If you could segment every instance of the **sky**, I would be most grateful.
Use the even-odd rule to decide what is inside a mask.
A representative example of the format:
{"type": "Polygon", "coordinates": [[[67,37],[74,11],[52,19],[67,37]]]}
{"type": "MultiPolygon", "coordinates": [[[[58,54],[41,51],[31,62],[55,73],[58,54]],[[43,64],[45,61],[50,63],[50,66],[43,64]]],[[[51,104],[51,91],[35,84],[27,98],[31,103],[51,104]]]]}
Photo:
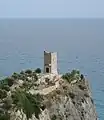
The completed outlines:
{"type": "Polygon", "coordinates": [[[104,18],[104,0],[0,0],[0,18],[34,18],[104,18]]]}

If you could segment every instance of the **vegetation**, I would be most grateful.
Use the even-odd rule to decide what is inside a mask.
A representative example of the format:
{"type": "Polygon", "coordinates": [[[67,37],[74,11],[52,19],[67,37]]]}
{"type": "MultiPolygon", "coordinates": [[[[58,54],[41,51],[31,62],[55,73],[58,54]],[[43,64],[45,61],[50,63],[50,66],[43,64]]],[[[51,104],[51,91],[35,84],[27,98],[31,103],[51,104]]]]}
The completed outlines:
{"type": "Polygon", "coordinates": [[[0,120],[10,120],[10,118],[9,114],[5,113],[7,114],[0,114],[0,120]]]}
{"type": "Polygon", "coordinates": [[[82,73],[81,75],[81,80],[85,79],[84,78],[84,75],[82,73]]]}
{"type": "Polygon", "coordinates": [[[28,69],[24,72],[27,74],[32,74],[32,70],[28,69]]]}
{"type": "Polygon", "coordinates": [[[15,104],[17,104],[15,105],[19,108],[17,109],[22,109],[25,114],[26,114],[27,118],[27,119],[31,118],[33,113],[35,113],[36,118],[39,118],[39,114],[41,113],[40,107],[41,109],[41,101],[42,99],[40,95],[32,95],[29,93],[27,93],[24,91],[17,90],[12,96],[13,102],[15,104]]]}
{"type": "Polygon", "coordinates": [[[79,88],[82,90],[84,90],[88,88],[84,85],[81,85],[80,83],[79,88]]]}
{"type": "Polygon", "coordinates": [[[85,97],[89,97],[89,94],[87,93],[84,94],[85,97]]]}
{"type": "Polygon", "coordinates": [[[7,85],[1,83],[0,86],[0,88],[1,90],[10,91],[10,87],[7,85]]]}
{"type": "Polygon", "coordinates": [[[93,105],[94,103],[94,101],[91,97],[91,101],[93,105]]]}
{"type": "Polygon", "coordinates": [[[38,79],[38,77],[36,73],[41,73],[41,69],[39,68],[37,68],[33,73],[33,71],[29,69],[25,71],[21,71],[20,73],[13,73],[11,77],[7,77],[0,81],[0,99],[4,101],[2,101],[3,105],[3,107],[2,105],[3,111],[1,111],[2,109],[0,109],[0,116],[0,120],[10,120],[10,118],[8,114],[7,113],[8,110],[13,106],[18,107],[16,108],[20,110],[22,109],[25,114],[26,114],[27,118],[28,119],[32,117],[32,114],[35,114],[36,118],[39,118],[39,114],[41,113],[41,109],[45,109],[45,105],[43,105],[41,104],[42,98],[39,94],[37,95],[32,95],[29,93],[27,93],[28,88],[32,87],[38,79]],[[21,85],[21,88],[15,90],[17,91],[12,91],[12,93],[11,97],[9,97],[7,96],[7,92],[10,91],[10,87],[17,81],[20,80],[24,80],[24,83],[22,87],[21,85]],[[27,78],[30,77],[30,79],[27,78]]]}
{"type": "Polygon", "coordinates": [[[37,73],[41,73],[41,69],[39,68],[38,68],[34,71],[37,73]]]}
{"type": "Polygon", "coordinates": [[[36,73],[37,72],[38,73],[42,72],[41,71],[41,70],[42,69],[38,68],[34,71],[36,71],[36,72],[35,72],[31,71],[33,70],[28,69],[25,71],[21,71],[19,75],[19,73],[16,73],[14,72],[11,77],[7,77],[2,80],[0,80],[0,87],[1,89],[5,89],[7,91],[11,90],[8,88],[11,87],[17,79],[18,81],[19,79],[28,81],[28,78],[26,77],[31,77],[36,80],[35,81],[39,80],[38,79],[38,75],[37,77],[36,73]]]}
{"type": "Polygon", "coordinates": [[[0,99],[6,98],[7,96],[7,92],[4,90],[0,89],[0,99]]]}
{"type": "Polygon", "coordinates": [[[23,71],[21,71],[20,74],[23,75],[26,73],[23,71]]]}
{"type": "Polygon", "coordinates": [[[17,79],[21,76],[19,74],[14,72],[12,76],[14,79],[17,79]]]}
{"type": "Polygon", "coordinates": [[[70,92],[69,95],[73,100],[75,98],[75,94],[72,92],[70,92]]]}
{"type": "Polygon", "coordinates": [[[2,81],[0,84],[0,86],[5,85],[6,86],[7,84],[10,88],[14,83],[14,79],[12,77],[8,77],[3,80],[2,81]]]}
{"type": "Polygon", "coordinates": [[[37,77],[36,73],[33,73],[33,77],[35,80],[36,82],[38,79],[38,75],[37,77]]]}
{"type": "Polygon", "coordinates": [[[3,101],[4,103],[3,108],[7,110],[9,110],[12,106],[12,101],[13,103],[12,98],[8,98],[3,101]]]}
{"type": "Polygon", "coordinates": [[[49,81],[50,79],[46,77],[45,80],[45,82],[49,84],[49,81]]]}
{"type": "Polygon", "coordinates": [[[54,114],[51,119],[52,120],[56,120],[57,118],[55,114],[54,114]]]}
{"type": "Polygon", "coordinates": [[[62,76],[62,78],[68,81],[69,83],[74,80],[79,80],[80,78],[80,72],[77,70],[72,70],[72,72],[71,73],[67,73],[62,76]]]}

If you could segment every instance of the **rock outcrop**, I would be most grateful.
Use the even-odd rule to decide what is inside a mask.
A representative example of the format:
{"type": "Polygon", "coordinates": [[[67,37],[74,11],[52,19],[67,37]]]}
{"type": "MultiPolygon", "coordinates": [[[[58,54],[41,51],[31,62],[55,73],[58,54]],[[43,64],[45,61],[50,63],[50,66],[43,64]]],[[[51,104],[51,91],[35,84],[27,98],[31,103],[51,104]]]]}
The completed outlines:
{"type": "Polygon", "coordinates": [[[29,70],[25,72],[22,71],[20,74],[14,73],[11,77],[5,78],[5,79],[1,81],[0,88],[0,120],[98,120],[94,103],[92,96],[91,89],[90,89],[88,81],[78,72],[77,71],[73,71],[62,76],[63,75],[45,74],[38,74],[32,71],[29,70]]]}

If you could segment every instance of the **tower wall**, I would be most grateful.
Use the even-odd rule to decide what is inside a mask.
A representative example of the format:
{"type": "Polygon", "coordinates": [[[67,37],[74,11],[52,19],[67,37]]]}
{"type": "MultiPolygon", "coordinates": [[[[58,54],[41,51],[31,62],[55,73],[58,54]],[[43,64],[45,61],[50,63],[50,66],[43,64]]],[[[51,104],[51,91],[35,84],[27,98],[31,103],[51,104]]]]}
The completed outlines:
{"type": "Polygon", "coordinates": [[[57,73],[57,53],[55,52],[56,53],[51,53],[51,65],[52,63],[51,69],[52,73],[58,74],[57,73]]]}
{"type": "Polygon", "coordinates": [[[52,52],[48,52],[44,51],[44,73],[52,73],[57,74],[57,53],[54,52],[50,53],[52,52]]]}

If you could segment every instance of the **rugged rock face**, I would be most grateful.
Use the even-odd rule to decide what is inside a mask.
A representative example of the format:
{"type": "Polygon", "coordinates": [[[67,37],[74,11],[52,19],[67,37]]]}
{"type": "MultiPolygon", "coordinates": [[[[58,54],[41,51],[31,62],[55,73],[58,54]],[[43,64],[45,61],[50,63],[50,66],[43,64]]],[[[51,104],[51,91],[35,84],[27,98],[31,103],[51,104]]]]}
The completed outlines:
{"type": "Polygon", "coordinates": [[[91,92],[88,81],[80,75],[80,73],[76,71],[69,73],[65,74],[64,76],[60,75],[48,74],[47,75],[41,74],[37,74],[32,71],[27,70],[29,71],[21,72],[20,74],[14,73],[11,77],[7,78],[1,82],[0,89],[0,120],[98,120],[97,117],[96,111],[93,99],[92,100],[91,92]]]}
{"type": "MultiPolygon", "coordinates": [[[[96,120],[97,118],[95,109],[93,101],[91,96],[90,95],[90,94],[87,89],[88,89],[88,85],[86,84],[84,87],[84,88],[79,87],[80,85],[80,83],[76,83],[78,84],[67,86],[69,85],[64,85],[60,88],[53,92],[57,92],[54,94],[55,93],[51,93],[48,97],[48,101],[46,102],[50,102],[51,106],[47,106],[48,110],[50,111],[50,115],[52,119],[61,120],[96,120]],[[85,87],[86,90],[84,90],[85,87]],[[51,99],[50,97],[51,95],[51,99]]],[[[84,85],[83,83],[82,87],[84,85]]]]}

